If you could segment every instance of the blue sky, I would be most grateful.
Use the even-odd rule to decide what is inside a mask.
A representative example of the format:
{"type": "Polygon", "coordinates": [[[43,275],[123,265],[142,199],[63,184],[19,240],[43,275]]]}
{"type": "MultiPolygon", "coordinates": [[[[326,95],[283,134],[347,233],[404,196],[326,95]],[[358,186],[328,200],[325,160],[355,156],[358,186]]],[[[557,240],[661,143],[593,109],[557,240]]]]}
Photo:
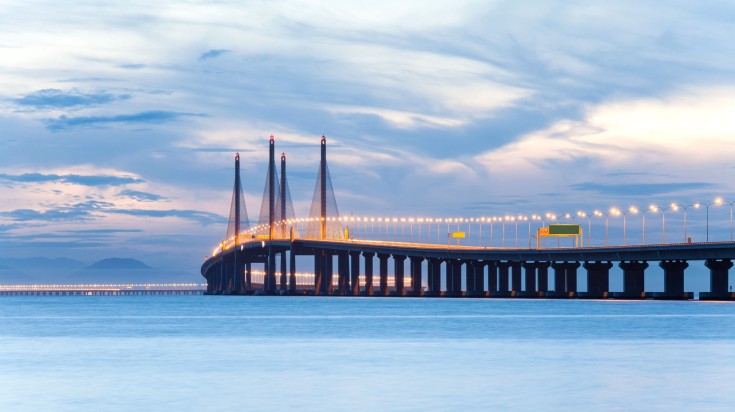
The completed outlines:
{"type": "MultiPolygon", "coordinates": [[[[96,2],[0,1],[0,254],[4,256],[65,256],[89,261],[109,256],[136,257],[156,267],[195,268],[224,234],[231,193],[233,152],[240,151],[249,214],[259,211],[266,166],[268,135],[276,135],[278,150],[288,153],[291,191],[297,215],[307,214],[319,162],[319,136],[328,136],[330,169],[340,210],[343,214],[465,217],[576,211],[657,204],[707,202],[719,196],[735,201],[735,42],[735,6],[728,2],[693,2],[461,1],[410,2],[263,1],[241,2],[96,2]]],[[[715,233],[727,225],[727,207],[710,211],[715,233]]],[[[703,217],[692,212],[689,221],[695,236],[701,236],[703,217]]],[[[676,233],[679,216],[671,215],[672,236],[676,233]]]]}

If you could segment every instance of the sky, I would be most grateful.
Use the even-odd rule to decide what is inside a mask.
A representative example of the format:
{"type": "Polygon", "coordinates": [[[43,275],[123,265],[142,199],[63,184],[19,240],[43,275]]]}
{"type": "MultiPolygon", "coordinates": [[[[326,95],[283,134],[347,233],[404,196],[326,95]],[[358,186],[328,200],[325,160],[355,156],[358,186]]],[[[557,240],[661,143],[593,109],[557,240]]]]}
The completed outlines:
{"type": "MultiPolygon", "coordinates": [[[[68,257],[90,262],[111,256],[139,258],[153,267],[197,271],[202,260],[225,235],[232,187],[234,153],[240,151],[246,203],[251,220],[257,220],[265,179],[269,135],[275,135],[277,152],[287,152],[289,185],[297,216],[308,214],[318,168],[319,138],[327,135],[329,166],[338,206],[342,215],[468,217],[561,213],[659,205],[735,200],[735,3],[724,1],[616,1],[373,1],[368,4],[339,1],[69,1],[0,1],[0,257],[68,257]]],[[[708,208],[712,240],[728,240],[729,205],[708,208]]],[[[689,210],[690,234],[700,241],[706,228],[702,211],[689,210]]],[[[683,214],[671,212],[666,230],[672,237],[682,235],[683,214]]],[[[632,227],[640,224],[641,215],[627,217],[632,227]]],[[[619,239],[620,218],[610,221],[619,239]]],[[[604,219],[592,220],[598,231],[604,219]]]]}

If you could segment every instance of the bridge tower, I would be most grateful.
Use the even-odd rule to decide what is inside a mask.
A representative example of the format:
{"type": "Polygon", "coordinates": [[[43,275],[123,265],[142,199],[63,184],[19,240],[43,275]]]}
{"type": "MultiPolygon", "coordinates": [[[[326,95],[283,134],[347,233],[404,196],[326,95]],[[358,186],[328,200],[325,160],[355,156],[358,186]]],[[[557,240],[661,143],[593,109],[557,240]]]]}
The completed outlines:
{"type": "MultiPolygon", "coordinates": [[[[244,199],[244,195],[240,173],[240,158],[239,153],[235,153],[235,177],[226,238],[226,242],[232,242],[235,248],[240,244],[242,230],[248,226],[248,217],[244,199]]],[[[237,254],[233,252],[233,266],[232,283],[223,281],[221,287],[223,292],[239,291],[242,286],[242,264],[237,261],[237,254]]]]}
{"type": "Polygon", "coordinates": [[[312,238],[323,239],[338,239],[343,237],[342,226],[338,220],[339,214],[329,172],[326,155],[327,144],[326,143],[326,137],[322,136],[320,141],[321,145],[321,152],[320,165],[309,215],[310,221],[307,230],[307,236],[312,238]]]}

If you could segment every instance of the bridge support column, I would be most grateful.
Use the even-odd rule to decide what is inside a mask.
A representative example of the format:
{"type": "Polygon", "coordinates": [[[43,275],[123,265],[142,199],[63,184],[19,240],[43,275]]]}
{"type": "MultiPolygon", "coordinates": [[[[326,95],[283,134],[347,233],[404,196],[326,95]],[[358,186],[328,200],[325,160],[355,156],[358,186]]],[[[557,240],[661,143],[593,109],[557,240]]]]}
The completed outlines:
{"type": "Polygon", "coordinates": [[[377,254],[379,261],[380,292],[380,296],[389,296],[388,281],[388,258],[391,256],[388,254],[377,254]]]}
{"type": "Polygon", "coordinates": [[[292,243],[289,254],[289,271],[290,269],[289,278],[289,290],[292,294],[296,293],[297,289],[296,270],[296,256],[294,248],[292,243]]]}
{"type": "Polygon", "coordinates": [[[244,259],[240,258],[236,263],[235,278],[235,289],[234,293],[239,294],[245,294],[245,264],[244,259]]]}
{"type": "Polygon", "coordinates": [[[595,262],[586,262],[582,265],[587,271],[587,292],[583,294],[580,294],[580,297],[589,298],[607,298],[609,293],[609,270],[614,265],[610,262],[603,262],[597,261],[595,262]]]}
{"type": "Polygon", "coordinates": [[[351,280],[351,294],[354,296],[358,296],[360,291],[360,284],[359,280],[360,270],[360,258],[361,252],[350,252],[351,270],[350,268],[351,280]]]}
{"type": "Polygon", "coordinates": [[[449,295],[449,294],[454,292],[453,287],[454,287],[453,278],[453,272],[454,268],[453,263],[453,259],[447,259],[445,262],[445,295],[449,295]]]}
{"type": "Polygon", "coordinates": [[[412,286],[411,290],[413,296],[423,296],[422,279],[422,263],[425,259],[422,257],[410,257],[411,265],[411,272],[412,286]]]}
{"type": "Polygon", "coordinates": [[[330,294],[334,292],[333,280],[334,274],[334,254],[330,251],[325,251],[323,271],[323,285],[322,289],[324,294],[330,294]]]}
{"type": "Polygon", "coordinates": [[[550,265],[554,270],[554,291],[557,296],[565,295],[566,289],[566,262],[563,263],[559,262],[554,262],[550,265]]]}
{"type": "Polygon", "coordinates": [[[525,290],[524,297],[533,297],[537,296],[536,281],[536,274],[538,266],[537,262],[523,262],[522,266],[525,272],[525,290]]]}
{"type": "Polygon", "coordinates": [[[267,282],[265,282],[267,286],[266,288],[266,292],[271,293],[275,293],[276,287],[276,260],[275,253],[272,252],[272,249],[269,245],[269,249],[268,256],[266,266],[267,282]]]}
{"type": "Polygon", "coordinates": [[[286,266],[287,258],[285,250],[280,253],[280,290],[282,293],[286,291],[288,286],[287,283],[287,264],[286,266]]]}
{"type": "Polygon", "coordinates": [[[538,285],[538,291],[543,292],[544,296],[548,291],[548,269],[551,263],[549,262],[536,262],[537,267],[538,285]]]}
{"type": "Polygon", "coordinates": [[[490,294],[498,291],[498,272],[497,261],[486,261],[488,269],[488,280],[487,289],[490,294]]]}
{"type": "Polygon", "coordinates": [[[465,262],[457,259],[452,261],[453,268],[452,271],[453,274],[452,279],[452,288],[454,296],[461,296],[465,295],[462,289],[462,267],[465,262]]]}
{"type": "Polygon", "coordinates": [[[512,282],[511,286],[513,291],[517,293],[522,290],[522,262],[518,261],[512,261],[511,264],[512,282]]]}
{"type": "Polygon", "coordinates": [[[684,260],[665,260],[658,263],[664,270],[664,293],[653,293],[654,299],[665,299],[669,300],[674,299],[693,299],[693,292],[684,292],[684,271],[690,265],[684,260]]]}
{"type": "Polygon", "coordinates": [[[323,292],[323,281],[324,269],[323,267],[325,262],[324,255],[324,251],[316,250],[314,256],[314,295],[321,295],[323,292]]]}
{"type": "Polygon", "coordinates": [[[373,258],[376,254],[372,252],[363,252],[364,261],[365,277],[365,294],[368,296],[374,296],[373,273],[373,258]]]}
{"type": "Polygon", "coordinates": [[[735,300],[735,293],[729,291],[729,269],[733,267],[733,263],[731,259],[724,259],[720,260],[714,259],[709,259],[705,261],[705,265],[710,271],[710,292],[700,292],[699,297],[700,300],[735,300]]]}
{"type": "Polygon", "coordinates": [[[248,261],[245,265],[245,287],[248,292],[252,291],[252,263],[248,261]]]}
{"type": "Polygon", "coordinates": [[[572,292],[575,296],[578,290],[577,285],[577,270],[582,265],[578,262],[566,262],[566,268],[565,272],[566,276],[566,293],[569,297],[572,292]]]}
{"type": "Polygon", "coordinates": [[[467,296],[473,296],[476,290],[475,287],[475,280],[476,276],[475,269],[475,261],[467,260],[469,261],[465,261],[466,285],[466,292],[467,296]]]}
{"type": "Polygon", "coordinates": [[[346,252],[338,252],[338,295],[343,296],[348,295],[349,285],[349,254],[346,252]]]}
{"type": "Polygon", "coordinates": [[[485,279],[485,267],[488,263],[488,261],[473,261],[474,271],[474,292],[475,296],[486,296],[485,279]]]}
{"type": "Polygon", "coordinates": [[[404,285],[405,260],[408,256],[398,255],[393,255],[394,265],[394,274],[395,296],[406,296],[404,285]]]}
{"type": "Polygon", "coordinates": [[[649,266],[648,262],[631,261],[627,262],[621,262],[617,265],[623,270],[623,275],[624,291],[620,293],[615,292],[612,294],[614,298],[619,298],[638,299],[645,298],[644,272],[649,266]]]}
{"type": "Polygon", "coordinates": [[[507,261],[497,261],[498,275],[498,280],[499,278],[498,287],[498,291],[501,296],[509,296],[509,269],[512,263],[513,262],[507,261]]]}

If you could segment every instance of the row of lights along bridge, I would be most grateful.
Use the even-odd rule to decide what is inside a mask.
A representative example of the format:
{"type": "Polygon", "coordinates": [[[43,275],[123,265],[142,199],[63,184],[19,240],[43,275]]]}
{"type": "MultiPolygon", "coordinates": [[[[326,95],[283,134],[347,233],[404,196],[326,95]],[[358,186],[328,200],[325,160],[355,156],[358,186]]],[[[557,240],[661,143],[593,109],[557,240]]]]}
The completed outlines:
{"type": "MultiPolygon", "coordinates": [[[[609,244],[609,226],[610,217],[623,217],[623,245],[627,245],[627,216],[640,214],[642,227],[642,244],[646,244],[646,213],[661,213],[661,243],[666,243],[665,232],[666,212],[683,211],[683,222],[684,244],[688,240],[687,223],[687,212],[689,208],[706,209],[706,241],[709,242],[709,207],[714,206],[730,205],[730,240],[733,241],[733,208],[735,202],[718,198],[710,203],[695,202],[687,205],[673,203],[665,207],[653,205],[641,210],[633,205],[627,209],[611,208],[606,211],[595,210],[591,212],[579,211],[575,213],[553,213],[525,215],[512,215],[472,218],[427,218],[405,217],[326,217],[328,221],[340,222],[348,227],[353,224],[355,229],[348,235],[350,239],[414,242],[414,224],[418,242],[433,243],[434,235],[437,244],[442,243],[444,235],[448,235],[455,227],[458,232],[465,228],[470,238],[473,223],[478,225],[478,246],[483,246],[483,224],[489,224],[489,246],[494,245],[494,223],[500,224],[501,247],[506,247],[506,237],[515,239],[515,248],[519,247],[519,226],[527,222],[528,236],[528,245],[530,249],[532,240],[531,221],[540,222],[542,227],[548,222],[573,222],[578,218],[587,219],[587,233],[588,245],[591,245],[592,221],[594,217],[605,218],[605,247],[609,244]],[[515,234],[506,236],[506,223],[514,230],[515,234]],[[446,234],[441,231],[442,225],[446,225],[446,234]],[[422,236],[422,227],[426,227],[425,236],[422,236]],[[432,228],[435,224],[437,230],[432,234],[432,228]]],[[[295,236],[306,232],[304,225],[321,219],[315,218],[296,218],[274,223],[276,237],[290,237],[290,227],[294,228],[295,236]]],[[[264,236],[270,233],[268,224],[252,227],[242,232],[240,239],[264,236]]],[[[223,246],[227,249],[235,245],[235,238],[226,240],[214,253],[216,255],[223,246]]]]}

